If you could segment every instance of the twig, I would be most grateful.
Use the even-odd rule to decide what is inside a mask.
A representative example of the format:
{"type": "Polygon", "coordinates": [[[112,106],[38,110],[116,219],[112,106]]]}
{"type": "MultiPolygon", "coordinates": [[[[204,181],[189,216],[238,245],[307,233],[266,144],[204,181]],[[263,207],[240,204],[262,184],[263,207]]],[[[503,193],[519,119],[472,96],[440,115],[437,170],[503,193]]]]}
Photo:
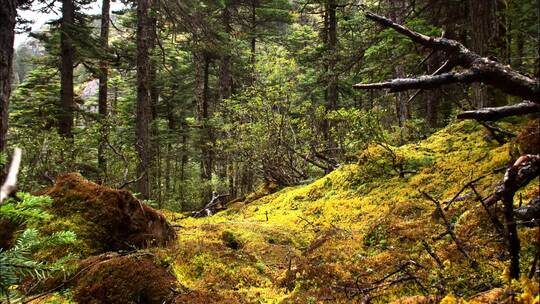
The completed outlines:
{"type": "Polygon", "coordinates": [[[434,252],[429,244],[424,240],[421,241],[424,248],[428,253],[436,262],[439,267],[440,268],[444,268],[443,264],[440,259],[438,255],[434,252]]]}
{"type": "Polygon", "coordinates": [[[478,264],[468,253],[465,249],[461,241],[454,232],[453,227],[446,217],[446,216],[438,200],[435,199],[425,192],[421,190],[421,192],[425,197],[433,202],[436,206],[436,210],[439,214],[445,225],[448,233],[454,241],[458,249],[469,262],[469,263],[473,269],[478,270],[478,264]]]}

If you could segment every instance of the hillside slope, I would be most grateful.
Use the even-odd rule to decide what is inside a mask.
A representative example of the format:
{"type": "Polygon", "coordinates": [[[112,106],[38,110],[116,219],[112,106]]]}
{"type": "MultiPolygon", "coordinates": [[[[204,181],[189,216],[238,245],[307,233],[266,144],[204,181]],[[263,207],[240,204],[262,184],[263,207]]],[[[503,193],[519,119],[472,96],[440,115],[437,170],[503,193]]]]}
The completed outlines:
{"type": "MultiPolygon", "coordinates": [[[[468,189],[445,212],[464,248],[474,262],[467,259],[449,235],[444,235],[446,227],[439,213],[435,212],[435,204],[422,195],[421,190],[443,203],[453,197],[469,181],[482,177],[476,184],[477,192],[486,197],[501,177],[510,158],[511,144],[501,146],[491,139],[483,128],[471,122],[460,122],[443,129],[422,142],[389,150],[375,145],[360,154],[358,164],[346,165],[309,185],[287,188],[248,204],[239,203],[211,217],[199,219],[185,218],[178,214],[167,214],[178,227],[178,245],[167,250],[174,271],[181,285],[177,303],[351,303],[371,296],[373,303],[386,303],[397,300],[403,303],[420,303],[437,302],[445,295],[454,295],[483,302],[503,296],[504,272],[507,264],[504,246],[486,212],[468,189]],[[414,172],[400,177],[394,167],[414,172]]],[[[535,252],[534,245],[536,230],[524,228],[519,231],[522,242],[522,264],[525,270],[529,268],[535,252]]],[[[524,202],[539,192],[535,181],[520,193],[524,202]]],[[[530,284],[522,283],[525,304],[530,294],[539,294],[530,284]]]]}

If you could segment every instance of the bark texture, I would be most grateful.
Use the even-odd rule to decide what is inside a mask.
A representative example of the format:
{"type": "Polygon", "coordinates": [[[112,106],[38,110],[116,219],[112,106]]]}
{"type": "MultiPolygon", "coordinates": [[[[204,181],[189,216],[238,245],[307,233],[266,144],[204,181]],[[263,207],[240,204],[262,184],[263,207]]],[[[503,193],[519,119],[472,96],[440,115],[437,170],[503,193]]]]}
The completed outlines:
{"type": "MultiPolygon", "coordinates": [[[[102,124],[100,134],[101,132],[101,139],[98,148],[98,164],[104,175],[106,175],[107,169],[107,165],[105,155],[105,150],[108,129],[106,125],[106,119],[108,115],[108,63],[106,59],[102,59],[100,63],[99,85],[98,102],[98,111],[102,124]]],[[[102,0],[102,5],[101,26],[100,35],[103,51],[108,50],[110,7],[110,0],[102,0]]]]}
{"type": "Polygon", "coordinates": [[[139,158],[139,163],[137,169],[137,173],[139,178],[137,182],[137,190],[143,198],[149,198],[150,194],[149,172],[150,152],[150,127],[152,115],[150,89],[150,76],[151,71],[149,54],[152,43],[152,39],[153,35],[151,31],[152,23],[150,16],[151,0],[138,0],[137,5],[137,84],[136,137],[137,139],[136,146],[139,158]]]}
{"type": "Polygon", "coordinates": [[[6,138],[8,126],[8,116],[9,100],[11,93],[13,66],[12,66],[14,50],[13,51],[16,17],[17,0],[5,0],[0,6],[0,152],[4,151],[6,147],[6,138]]]}
{"type": "Polygon", "coordinates": [[[75,52],[73,42],[75,12],[75,8],[73,0],[62,0],[61,42],[61,108],[59,120],[59,134],[67,138],[72,138],[73,136],[72,132],[74,116],[74,100],[73,77],[74,56],[75,52]]]}

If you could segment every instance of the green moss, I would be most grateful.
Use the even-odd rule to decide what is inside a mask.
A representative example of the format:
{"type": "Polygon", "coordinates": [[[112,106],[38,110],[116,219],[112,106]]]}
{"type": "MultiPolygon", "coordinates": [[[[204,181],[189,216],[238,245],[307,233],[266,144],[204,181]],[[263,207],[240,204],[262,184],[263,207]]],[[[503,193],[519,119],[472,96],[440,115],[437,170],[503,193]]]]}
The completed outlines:
{"type": "MultiPolygon", "coordinates": [[[[393,167],[388,151],[378,146],[372,146],[360,153],[358,163],[343,166],[311,184],[287,188],[234,207],[211,217],[202,219],[184,218],[178,222],[185,228],[178,231],[179,247],[174,268],[180,282],[199,295],[214,293],[220,301],[278,303],[305,303],[312,300],[335,299],[336,303],[349,301],[336,285],[354,288],[357,277],[366,284],[377,280],[396,269],[405,261],[414,260],[426,267],[415,269],[415,275],[423,282],[437,283],[441,271],[421,245],[420,240],[427,240],[432,248],[449,267],[445,271],[447,291],[466,296],[503,284],[501,277],[507,261],[499,259],[504,245],[485,237],[496,233],[485,212],[473,197],[457,202],[446,212],[455,225],[456,232],[466,245],[471,254],[481,265],[480,274],[471,269],[450,238],[431,240],[445,229],[444,225],[433,217],[435,205],[420,194],[421,189],[442,201],[450,199],[469,181],[480,176],[486,176],[477,183],[476,188],[483,196],[489,195],[504,173],[493,170],[505,166],[511,158],[509,154],[511,143],[499,146],[483,128],[472,122],[459,122],[439,131],[424,141],[399,147],[390,147],[405,170],[414,170],[418,172],[400,177],[393,167]]],[[[384,303],[406,296],[417,296],[421,291],[413,284],[397,284],[389,287],[377,301],[384,303]]],[[[535,235],[521,231],[525,259],[531,259],[535,235]]],[[[521,191],[525,201],[535,195],[534,187],[530,186],[521,191]]],[[[503,126],[512,130],[512,124],[503,126]]]]}

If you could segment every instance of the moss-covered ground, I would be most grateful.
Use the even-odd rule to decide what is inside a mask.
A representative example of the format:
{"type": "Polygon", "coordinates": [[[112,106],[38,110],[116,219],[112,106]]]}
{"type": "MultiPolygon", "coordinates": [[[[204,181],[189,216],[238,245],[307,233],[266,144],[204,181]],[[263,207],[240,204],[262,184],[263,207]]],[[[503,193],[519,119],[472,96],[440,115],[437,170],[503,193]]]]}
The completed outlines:
{"type": "MultiPolygon", "coordinates": [[[[483,176],[476,184],[477,191],[485,198],[504,174],[504,167],[511,161],[512,143],[501,145],[491,139],[483,127],[471,122],[461,122],[443,129],[422,142],[391,149],[403,169],[416,172],[400,177],[393,168],[391,153],[386,149],[375,145],[359,153],[359,163],[344,166],[309,185],[288,188],[246,204],[240,202],[211,217],[196,219],[169,213],[169,219],[182,226],[178,231],[178,243],[171,254],[174,270],[180,284],[198,297],[184,297],[184,301],[195,303],[207,295],[210,303],[311,303],[360,301],[364,296],[358,290],[380,286],[369,292],[373,302],[385,303],[400,299],[406,303],[437,302],[445,295],[482,301],[483,292],[505,286],[506,257],[503,243],[486,212],[467,188],[462,194],[463,199],[452,204],[445,213],[470,256],[479,264],[475,270],[448,235],[439,237],[446,229],[434,203],[420,193],[424,191],[445,205],[469,181],[483,176]],[[443,263],[440,267],[421,242],[426,242],[443,263]],[[407,262],[411,265],[382,282],[378,282],[407,262]]],[[[521,228],[522,252],[522,269],[528,269],[533,258],[535,230],[521,228]]],[[[537,180],[517,195],[526,201],[538,192],[537,180]]],[[[528,292],[538,294],[538,289],[528,292]]]]}
{"type": "MultiPolygon", "coordinates": [[[[472,122],[459,122],[451,125],[419,143],[396,147],[373,145],[358,154],[358,163],[343,166],[311,184],[288,188],[252,201],[234,203],[227,209],[207,218],[192,218],[178,213],[164,212],[177,229],[177,240],[171,246],[151,250],[160,260],[156,262],[176,277],[174,303],[360,303],[369,296],[372,303],[499,303],[508,301],[510,288],[515,292],[513,303],[538,303],[538,285],[529,280],[509,283],[505,271],[508,259],[502,239],[486,211],[467,187],[452,205],[446,204],[469,182],[476,179],[475,189],[485,198],[500,180],[517,149],[512,141],[500,146],[485,129],[472,122]],[[446,231],[444,220],[434,204],[422,192],[441,202],[446,217],[470,258],[466,257],[446,231]],[[408,172],[400,175],[399,170],[408,172]]],[[[521,265],[524,273],[528,272],[535,253],[538,230],[522,227],[519,231],[522,244],[521,265]]],[[[538,194],[538,179],[516,195],[524,202],[538,194]]],[[[491,208],[491,213],[500,213],[499,209],[491,208]]],[[[512,130],[512,124],[503,126],[512,130]]]]}

